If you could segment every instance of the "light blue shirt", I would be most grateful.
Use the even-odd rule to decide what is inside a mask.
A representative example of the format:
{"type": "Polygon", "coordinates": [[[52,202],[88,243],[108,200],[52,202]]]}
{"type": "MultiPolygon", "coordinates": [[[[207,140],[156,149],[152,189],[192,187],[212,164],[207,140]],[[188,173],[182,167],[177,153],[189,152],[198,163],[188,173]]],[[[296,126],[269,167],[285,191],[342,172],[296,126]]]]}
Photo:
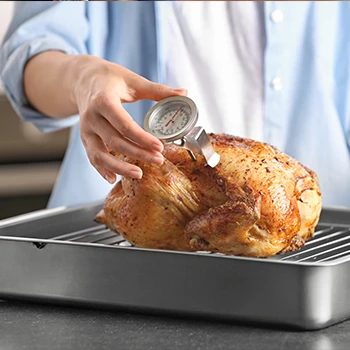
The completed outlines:
{"type": "MultiPolygon", "coordinates": [[[[350,2],[264,2],[264,14],[266,37],[264,72],[264,140],[292,156],[316,172],[319,178],[325,206],[333,205],[350,207],[350,2]],[[283,12],[283,21],[279,22],[271,14],[277,9],[283,12]]],[[[59,50],[72,54],[89,53],[123,65],[151,80],[162,83],[160,51],[161,37],[158,30],[159,21],[167,20],[158,16],[156,2],[16,2],[14,19],[5,38],[0,54],[0,72],[7,94],[14,108],[23,120],[31,122],[44,132],[72,126],[71,137],[61,170],[49,203],[50,208],[61,205],[72,206],[103,200],[111,187],[90,164],[80,139],[78,123],[79,117],[75,116],[62,120],[53,119],[37,112],[30,107],[23,93],[23,69],[29,58],[45,50],[59,50]]],[[[152,104],[149,100],[125,105],[125,107],[138,123],[142,126],[144,116],[152,104]]]]}

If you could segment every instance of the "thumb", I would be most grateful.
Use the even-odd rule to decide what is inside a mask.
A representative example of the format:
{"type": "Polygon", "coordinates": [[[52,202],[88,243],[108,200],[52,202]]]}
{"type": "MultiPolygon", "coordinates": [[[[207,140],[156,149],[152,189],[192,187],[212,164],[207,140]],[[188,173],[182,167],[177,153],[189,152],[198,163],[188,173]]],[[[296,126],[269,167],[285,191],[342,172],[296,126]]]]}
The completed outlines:
{"type": "Polygon", "coordinates": [[[158,101],[171,96],[187,96],[187,90],[183,88],[177,88],[175,89],[170,87],[166,85],[161,84],[148,81],[146,81],[142,84],[140,84],[139,89],[138,94],[141,98],[142,99],[146,99],[156,101],[158,101]]]}

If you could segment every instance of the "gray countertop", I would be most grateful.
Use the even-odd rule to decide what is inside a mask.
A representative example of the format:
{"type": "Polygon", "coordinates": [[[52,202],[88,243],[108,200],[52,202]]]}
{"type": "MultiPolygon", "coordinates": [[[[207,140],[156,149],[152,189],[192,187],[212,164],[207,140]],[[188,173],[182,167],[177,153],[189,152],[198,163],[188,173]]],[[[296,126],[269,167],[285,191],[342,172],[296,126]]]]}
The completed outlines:
{"type": "Polygon", "coordinates": [[[138,314],[47,305],[11,302],[0,302],[0,350],[48,349],[52,350],[61,349],[87,350],[98,349],[145,349],[160,350],[173,349],[200,350],[211,349],[264,350],[285,349],[346,350],[350,349],[350,321],[346,321],[325,329],[317,331],[303,332],[243,325],[235,323],[138,314]]]}

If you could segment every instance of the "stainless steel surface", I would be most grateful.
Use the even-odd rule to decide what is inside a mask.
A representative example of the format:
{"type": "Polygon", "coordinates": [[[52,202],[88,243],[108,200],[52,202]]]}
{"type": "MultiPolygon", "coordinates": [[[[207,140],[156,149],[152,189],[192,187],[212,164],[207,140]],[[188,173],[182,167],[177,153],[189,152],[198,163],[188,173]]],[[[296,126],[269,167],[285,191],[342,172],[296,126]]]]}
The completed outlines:
{"type": "Polygon", "coordinates": [[[220,154],[216,153],[210,141],[208,136],[203,128],[199,126],[192,129],[184,138],[184,143],[183,147],[194,153],[202,154],[205,158],[207,163],[210,167],[215,167],[219,163],[220,159],[220,154]]]}
{"type": "Polygon", "coordinates": [[[40,209],[45,208],[57,177],[61,162],[66,150],[70,130],[66,129],[51,133],[43,133],[30,123],[24,123],[16,113],[6,96],[0,94],[0,212],[0,220],[6,218],[40,209]]]}
{"type": "Polygon", "coordinates": [[[35,194],[43,194],[50,193],[54,185],[61,165],[61,161],[53,161],[55,162],[50,162],[15,164],[0,165],[0,196],[17,196],[35,194]]]}
{"type": "Polygon", "coordinates": [[[218,254],[176,252],[135,248],[130,246],[119,236],[91,220],[101,207],[101,203],[80,208],[63,209],[5,223],[0,226],[0,298],[76,304],[104,307],[113,307],[157,313],[170,313],[229,319],[241,321],[287,326],[306,330],[323,328],[350,317],[350,211],[343,209],[324,209],[315,237],[299,252],[280,255],[267,259],[235,257],[218,254]]]}
{"type": "Polygon", "coordinates": [[[29,220],[34,220],[32,219],[44,217],[54,213],[57,213],[68,208],[61,206],[56,208],[37,210],[37,211],[19,215],[13,217],[0,220],[0,228],[3,226],[7,226],[13,224],[17,224],[21,222],[25,222],[29,220]]]}
{"type": "Polygon", "coordinates": [[[29,123],[24,123],[16,114],[5,95],[0,95],[0,164],[30,162],[37,162],[45,160],[61,160],[65,152],[69,136],[69,128],[52,133],[45,134],[39,131],[36,127],[29,123]]]}

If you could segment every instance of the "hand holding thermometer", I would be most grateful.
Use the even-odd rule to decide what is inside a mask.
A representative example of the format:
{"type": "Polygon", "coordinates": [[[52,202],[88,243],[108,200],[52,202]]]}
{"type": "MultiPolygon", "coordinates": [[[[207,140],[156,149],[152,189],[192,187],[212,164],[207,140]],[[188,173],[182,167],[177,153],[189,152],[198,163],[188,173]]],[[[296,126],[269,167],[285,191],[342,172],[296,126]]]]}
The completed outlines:
{"type": "Polygon", "coordinates": [[[208,136],[203,128],[195,125],[198,119],[198,111],[196,105],[190,98],[182,96],[175,96],[166,98],[154,105],[147,113],[144,122],[144,128],[148,132],[167,143],[171,142],[188,150],[192,158],[196,160],[195,153],[202,154],[205,158],[208,165],[214,167],[220,162],[220,155],[216,153],[211,144],[208,136]]]}

